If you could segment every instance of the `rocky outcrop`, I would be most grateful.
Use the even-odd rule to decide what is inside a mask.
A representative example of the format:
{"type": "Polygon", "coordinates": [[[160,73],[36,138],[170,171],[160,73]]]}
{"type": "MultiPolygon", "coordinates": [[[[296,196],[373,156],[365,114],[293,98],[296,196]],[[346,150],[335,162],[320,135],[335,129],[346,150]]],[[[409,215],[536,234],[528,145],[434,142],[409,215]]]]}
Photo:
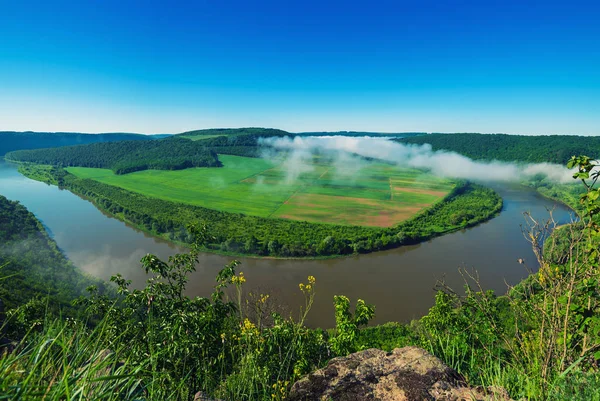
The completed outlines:
{"type": "Polygon", "coordinates": [[[310,374],[294,384],[287,401],[368,401],[419,401],[423,400],[440,401],[509,401],[508,393],[501,389],[486,389],[469,387],[462,376],[442,363],[442,361],[418,347],[405,347],[389,353],[376,349],[371,349],[331,360],[327,367],[310,374]]]}
{"type": "Polygon", "coordinates": [[[221,400],[212,398],[203,392],[201,391],[195,394],[193,401],[223,401],[221,400]]]}

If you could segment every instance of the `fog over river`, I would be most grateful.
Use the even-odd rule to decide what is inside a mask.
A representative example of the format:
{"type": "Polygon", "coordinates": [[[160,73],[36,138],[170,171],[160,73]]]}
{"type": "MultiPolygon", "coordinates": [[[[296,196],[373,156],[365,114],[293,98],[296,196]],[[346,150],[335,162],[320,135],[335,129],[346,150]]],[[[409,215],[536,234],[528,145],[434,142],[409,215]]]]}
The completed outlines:
{"type": "MultiPolygon", "coordinates": [[[[358,297],[376,306],[375,324],[393,320],[405,322],[423,315],[433,303],[436,280],[443,278],[454,288],[461,289],[463,284],[458,267],[476,268],[484,287],[502,293],[506,291],[506,282],[514,284],[527,275],[525,268],[516,261],[523,257],[531,267],[535,267],[533,254],[527,241],[523,238],[520,225],[525,222],[522,213],[529,210],[535,218],[548,219],[547,208],[554,209],[554,216],[562,224],[572,219],[568,208],[542,197],[528,188],[506,184],[492,184],[504,200],[504,208],[499,216],[476,227],[440,237],[420,244],[372,254],[325,260],[289,260],[238,258],[242,263],[240,267],[247,278],[246,289],[272,293],[278,301],[289,306],[295,316],[302,299],[297,283],[304,282],[309,274],[317,278],[317,295],[307,323],[313,326],[330,327],[334,324],[333,295],[346,295],[354,302],[358,297]]],[[[99,211],[89,202],[67,191],[26,178],[17,172],[16,166],[0,161],[0,194],[12,200],[18,200],[42,221],[65,254],[84,271],[106,280],[116,273],[120,273],[139,287],[143,285],[146,277],[138,261],[148,252],[163,258],[185,250],[149,236],[99,211]]],[[[235,258],[211,254],[202,254],[196,272],[191,275],[188,290],[189,295],[208,296],[212,291],[215,277],[220,268],[235,258]]]]}

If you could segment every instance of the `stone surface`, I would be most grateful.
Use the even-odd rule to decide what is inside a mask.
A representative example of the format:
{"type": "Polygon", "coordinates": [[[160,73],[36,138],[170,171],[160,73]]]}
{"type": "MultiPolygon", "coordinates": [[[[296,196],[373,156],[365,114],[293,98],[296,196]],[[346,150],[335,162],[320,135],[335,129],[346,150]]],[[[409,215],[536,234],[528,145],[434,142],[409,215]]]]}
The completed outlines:
{"type": "Polygon", "coordinates": [[[287,401],[369,401],[419,401],[423,400],[440,401],[511,401],[504,389],[493,388],[487,389],[468,387],[463,377],[442,363],[442,361],[417,347],[405,347],[389,353],[374,348],[331,360],[328,366],[308,375],[294,384],[287,401]]]}
{"type": "Polygon", "coordinates": [[[212,398],[205,394],[204,392],[200,391],[195,394],[193,401],[220,401],[222,400],[212,398]]]}

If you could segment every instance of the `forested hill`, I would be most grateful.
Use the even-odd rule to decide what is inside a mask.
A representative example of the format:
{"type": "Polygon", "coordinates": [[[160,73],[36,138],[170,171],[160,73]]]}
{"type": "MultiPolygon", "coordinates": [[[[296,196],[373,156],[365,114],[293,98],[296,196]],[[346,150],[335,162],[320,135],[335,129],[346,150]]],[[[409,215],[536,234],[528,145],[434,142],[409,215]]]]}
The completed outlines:
{"type": "Polygon", "coordinates": [[[327,132],[312,132],[292,133],[277,129],[267,128],[240,128],[236,129],[226,128],[218,128],[185,132],[177,135],[182,137],[191,139],[195,141],[202,141],[203,145],[209,147],[219,154],[224,154],[251,157],[260,157],[262,153],[264,145],[259,145],[259,138],[275,137],[318,136],[326,136],[337,135],[353,137],[364,136],[397,137],[408,137],[426,135],[420,132],[394,133],[359,132],[351,131],[327,132]]]}
{"type": "MultiPolygon", "coordinates": [[[[200,137],[188,137],[213,150],[218,154],[224,154],[251,157],[261,157],[261,146],[259,143],[259,138],[274,137],[293,137],[296,135],[281,130],[256,128],[243,129],[235,130],[236,134],[221,135],[217,134],[200,137]]],[[[216,132],[219,130],[210,130],[216,132]]]]}
{"type": "Polygon", "coordinates": [[[432,145],[433,150],[444,150],[453,151],[474,159],[532,162],[530,163],[546,162],[566,164],[570,157],[574,155],[586,154],[595,157],[600,157],[600,137],[573,136],[569,135],[533,136],[494,134],[457,133],[453,134],[435,134],[397,139],[401,143],[421,144],[427,143],[432,145]]]}
{"type": "Polygon", "coordinates": [[[76,133],[54,132],[24,132],[0,131],[0,157],[13,150],[30,149],[49,148],[104,142],[110,142],[128,140],[141,140],[145,141],[164,137],[161,135],[148,135],[125,133],[114,133],[92,134],[76,133]]]}
{"type": "Polygon", "coordinates": [[[0,297],[6,310],[37,300],[42,317],[47,306],[56,310],[60,309],[64,312],[70,310],[72,300],[84,294],[86,287],[93,284],[104,285],[98,281],[87,277],[71,264],[58,248],[56,244],[47,234],[41,223],[23,206],[0,195],[0,297]]]}
{"type": "Polygon", "coordinates": [[[203,142],[196,142],[182,138],[173,137],[154,141],[128,141],[99,143],[57,148],[30,150],[22,150],[11,152],[5,155],[7,160],[59,166],[72,166],[102,168],[112,169],[116,174],[122,174],[149,169],[175,170],[193,167],[217,167],[221,166],[216,153],[204,146],[203,142]]]}
{"type": "Polygon", "coordinates": [[[337,131],[333,132],[329,131],[317,132],[302,132],[297,135],[304,136],[336,136],[359,137],[367,136],[372,137],[410,137],[426,135],[426,132],[405,132],[391,133],[373,132],[351,131],[337,131]]]}
{"type": "Polygon", "coordinates": [[[373,132],[351,131],[325,131],[305,132],[293,133],[282,130],[270,128],[257,128],[251,127],[249,128],[225,128],[205,129],[185,132],[177,135],[195,140],[202,140],[219,136],[231,137],[236,136],[252,136],[259,137],[282,136],[330,136],[337,135],[353,137],[363,136],[400,137],[409,137],[426,135],[426,132],[411,132],[391,133],[373,132]]]}
{"type": "Polygon", "coordinates": [[[197,130],[185,132],[177,135],[197,140],[200,139],[204,139],[208,137],[223,136],[250,135],[265,136],[272,136],[276,135],[280,136],[289,135],[291,134],[282,130],[270,128],[260,128],[251,127],[247,128],[220,128],[197,130]]]}

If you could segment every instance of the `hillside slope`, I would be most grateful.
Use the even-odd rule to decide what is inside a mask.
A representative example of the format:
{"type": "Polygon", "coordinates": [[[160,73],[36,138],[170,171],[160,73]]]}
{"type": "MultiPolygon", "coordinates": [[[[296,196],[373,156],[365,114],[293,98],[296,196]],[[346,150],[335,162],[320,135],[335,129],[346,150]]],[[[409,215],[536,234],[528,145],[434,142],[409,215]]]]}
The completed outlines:
{"type": "Polygon", "coordinates": [[[106,168],[112,169],[116,174],[122,174],[149,169],[174,170],[196,167],[217,167],[221,165],[215,152],[207,148],[201,143],[182,138],[173,137],[154,141],[128,141],[99,143],[57,148],[29,150],[21,150],[8,153],[4,158],[13,161],[59,166],[68,166],[106,168]]]}
{"type": "Polygon", "coordinates": [[[250,127],[246,128],[217,128],[189,131],[176,135],[196,140],[200,140],[213,137],[220,136],[254,135],[262,136],[285,135],[290,135],[290,133],[282,130],[270,128],[263,128],[250,127]]]}
{"type": "Polygon", "coordinates": [[[61,309],[64,313],[72,310],[71,301],[81,295],[85,295],[85,287],[94,284],[103,285],[98,281],[87,277],[80,271],[65,257],[56,244],[54,240],[49,237],[44,228],[34,215],[18,202],[11,201],[0,195],[0,278],[0,299],[6,309],[11,309],[35,299],[48,297],[48,304],[41,303],[41,313],[47,307],[52,310],[61,309]]]}
{"type": "Polygon", "coordinates": [[[149,135],[125,133],[110,133],[94,134],[76,133],[54,132],[26,132],[0,131],[0,157],[11,151],[25,149],[31,149],[50,148],[75,145],[95,143],[111,142],[127,140],[138,140],[145,141],[164,137],[164,135],[149,135]]]}
{"type": "Polygon", "coordinates": [[[570,157],[574,155],[585,154],[595,157],[600,156],[600,137],[591,137],[564,135],[534,136],[495,134],[457,133],[452,134],[433,134],[397,139],[398,142],[410,144],[431,144],[433,151],[442,150],[453,151],[474,159],[529,162],[533,163],[548,162],[562,164],[566,164],[570,157]]]}

